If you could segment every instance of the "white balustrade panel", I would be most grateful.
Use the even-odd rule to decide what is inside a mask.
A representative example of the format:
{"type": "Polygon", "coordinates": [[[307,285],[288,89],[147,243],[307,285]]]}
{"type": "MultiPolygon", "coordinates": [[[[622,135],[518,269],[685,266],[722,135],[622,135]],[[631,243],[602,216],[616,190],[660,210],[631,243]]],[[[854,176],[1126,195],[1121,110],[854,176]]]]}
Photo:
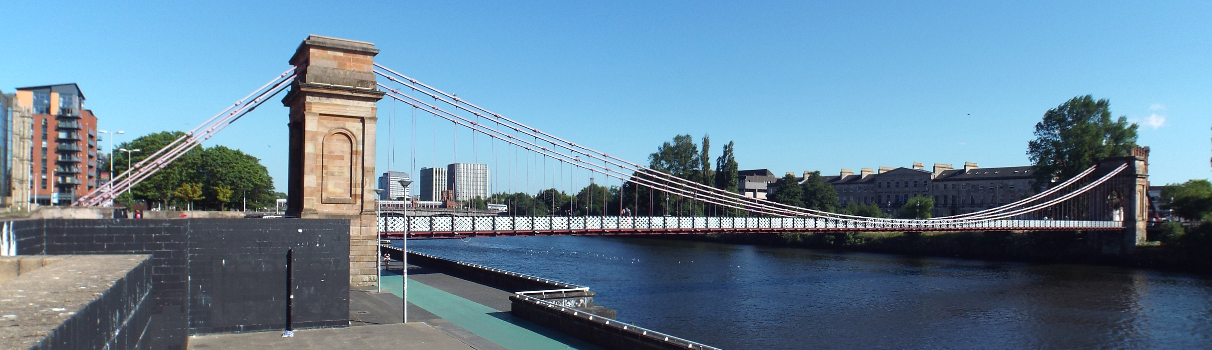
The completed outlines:
{"type": "Polygon", "coordinates": [[[1074,229],[1085,229],[1096,228],[1111,229],[1123,227],[1123,221],[1025,220],[1013,219],[973,222],[918,221],[898,222],[887,220],[860,221],[832,218],[717,217],[462,217],[423,216],[406,218],[396,216],[378,218],[378,229],[382,232],[397,234],[406,231],[419,234],[434,233],[491,233],[596,232],[609,232],[613,231],[642,233],[649,232],[737,230],[745,231],[778,230],[840,230],[861,231],[865,229],[919,231],[989,230],[1074,229]]]}

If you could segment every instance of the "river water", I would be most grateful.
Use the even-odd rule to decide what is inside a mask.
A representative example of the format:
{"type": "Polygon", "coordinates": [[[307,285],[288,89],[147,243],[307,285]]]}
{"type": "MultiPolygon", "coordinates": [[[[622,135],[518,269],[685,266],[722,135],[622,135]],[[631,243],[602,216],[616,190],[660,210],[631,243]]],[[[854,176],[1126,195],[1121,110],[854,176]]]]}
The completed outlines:
{"type": "Polygon", "coordinates": [[[483,238],[408,241],[411,250],[587,286],[598,293],[594,303],[618,310],[618,320],[725,349],[976,349],[1212,349],[1212,277],[1115,267],[993,262],[651,239],[608,237],[489,237],[483,238]]]}

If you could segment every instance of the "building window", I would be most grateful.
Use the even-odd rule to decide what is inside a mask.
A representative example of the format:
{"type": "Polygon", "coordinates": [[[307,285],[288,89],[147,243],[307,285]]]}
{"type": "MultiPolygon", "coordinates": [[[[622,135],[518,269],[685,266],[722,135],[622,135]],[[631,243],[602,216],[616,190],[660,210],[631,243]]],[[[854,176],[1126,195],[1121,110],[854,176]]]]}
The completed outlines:
{"type": "Polygon", "coordinates": [[[49,114],[50,98],[50,92],[34,92],[33,97],[33,105],[35,114],[49,114]]]}

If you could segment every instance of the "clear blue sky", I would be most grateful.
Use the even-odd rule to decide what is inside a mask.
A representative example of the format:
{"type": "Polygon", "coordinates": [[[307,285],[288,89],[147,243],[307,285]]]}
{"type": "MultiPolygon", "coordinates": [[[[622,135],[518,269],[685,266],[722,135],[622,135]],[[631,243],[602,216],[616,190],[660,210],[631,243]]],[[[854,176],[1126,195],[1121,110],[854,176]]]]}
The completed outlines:
{"type": "MultiPolygon", "coordinates": [[[[1027,165],[1026,146],[1042,113],[1079,94],[1111,99],[1113,113],[1141,123],[1139,144],[1152,146],[1151,172],[1154,185],[1209,177],[1212,109],[1212,2],[1009,2],[809,2],[608,1],[496,2],[192,2],[42,3],[23,0],[1,6],[0,91],[24,86],[78,82],[103,129],[127,131],[118,141],[161,130],[191,128],[282,71],[299,42],[311,34],[370,41],[382,50],[376,61],[477,104],[571,140],[638,163],[675,134],[711,135],[714,157],[725,142],[736,141],[741,168],[768,168],[775,172],[818,170],[831,175],[844,168],[975,162],[984,167],[1027,165]]],[[[280,191],[286,183],[286,110],[275,100],[207,143],[232,146],[263,159],[280,191]]],[[[378,169],[408,170],[410,111],[401,105],[381,102],[378,169]],[[389,138],[397,141],[395,160],[391,160],[389,138]]],[[[418,127],[418,166],[449,162],[450,137],[439,138],[440,153],[431,151],[434,133],[452,134],[448,124],[437,130],[422,120],[418,127]]],[[[468,160],[468,134],[461,134],[460,161],[468,160]]]]}

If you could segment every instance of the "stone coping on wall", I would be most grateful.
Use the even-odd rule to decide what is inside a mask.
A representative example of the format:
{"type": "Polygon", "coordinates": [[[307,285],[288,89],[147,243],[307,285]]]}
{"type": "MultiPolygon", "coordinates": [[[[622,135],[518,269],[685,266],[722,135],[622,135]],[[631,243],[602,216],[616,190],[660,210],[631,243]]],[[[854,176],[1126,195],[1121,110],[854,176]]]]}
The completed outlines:
{"type": "Polygon", "coordinates": [[[512,305],[511,313],[518,317],[577,337],[608,349],[675,349],[720,350],[718,348],[655,331],[591,313],[558,305],[543,299],[536,298],[525,292],[519,292],[510,297],[512,305]]]}
{"type": "Polygon", "coordinates": [[[26,274],[42,267],[64,259],[64,257],[58,256],[6,256],[0,258],[0,283],[13,279],[23,274],[26,274]]]}
{"type": "Polygon", "coordinates": [[[28,349],[37,345],[61,327],[83,309],[101,297],[131,272],[149,259],[150,255],[133,254],[129,255],[89,255],[49,256],[40,258],[59,261],[34,270],[25,272],[13,279],[0,283],[0,349],[28,349]]]}

